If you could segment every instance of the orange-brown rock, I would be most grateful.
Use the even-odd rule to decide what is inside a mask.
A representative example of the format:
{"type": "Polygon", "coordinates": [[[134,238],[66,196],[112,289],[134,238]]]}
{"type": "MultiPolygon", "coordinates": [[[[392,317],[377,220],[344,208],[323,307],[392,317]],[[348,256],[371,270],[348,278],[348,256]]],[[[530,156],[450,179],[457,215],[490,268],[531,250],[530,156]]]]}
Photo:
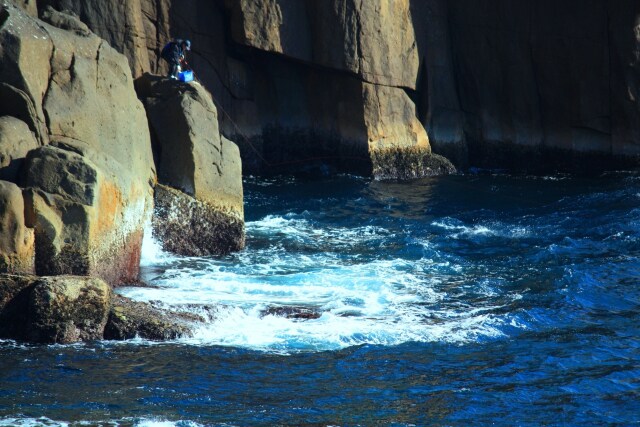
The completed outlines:
{"type": "Polygon", "coordinates": [[[0,7],[0,114],[14,117],[13,123],[23,122],[19,136],[11,136],[11,144],[2,142],[0,149],[18,146],[7,156],[19,161],[30,148],[19,182],[26,189],[26,224],[35,229],[36,253],[37,274],[94,274],[115,285],[136,280],[139,272],[139,260],[144,224],[150,219],[155,172],[146,115],[133,87],[133,79],[126,58],[90,31],[78,18],[49,9],[40,10],[44,22],[27,14],[20,8],[9,3],[0,7]]]}

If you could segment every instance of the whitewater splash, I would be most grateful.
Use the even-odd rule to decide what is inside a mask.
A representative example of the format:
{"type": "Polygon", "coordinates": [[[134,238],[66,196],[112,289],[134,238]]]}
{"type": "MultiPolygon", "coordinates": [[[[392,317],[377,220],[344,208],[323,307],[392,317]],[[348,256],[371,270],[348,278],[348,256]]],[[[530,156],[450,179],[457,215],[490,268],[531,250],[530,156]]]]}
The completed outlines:
{"type": "MultiPolygon", "coordinates": [[[[143,249],[143,277],[155,288],[128,288],[120,290],[123,295],[141,301],[154,301],[168,308],[205,314],[209,321],[196,327],[194,337],[182,339],[184,343],[199,345],[221,345],[276,352],[334,350],[362,344],[395,345],[407,342],[426,342],[439,341],[458,343],[501,336],[504,325],[524,327],[515,316],[493,314],[519,294],[495,299],[501,293],[486,283],[479,283],[469,290],[487,300],[474,307],[449,294],[452,285],[458,287],[462,267],[440,255],[426,239],[416,239],[408,244],[423,254],[415,259],[387,256],[388,248],[399,237],[383,227],[319,227],[303,215],[288,214],[281,216],[269,215],[260,220],[247,223],[248,247],[244,252],[224,259],[176,257],[163,252],[157,242],[146,233],[143,249]],[[303,319],[281,314],[298,310],[317,314],[303,319]]],[[[454,227],[454,235],[461,231],[454,227]]]]}

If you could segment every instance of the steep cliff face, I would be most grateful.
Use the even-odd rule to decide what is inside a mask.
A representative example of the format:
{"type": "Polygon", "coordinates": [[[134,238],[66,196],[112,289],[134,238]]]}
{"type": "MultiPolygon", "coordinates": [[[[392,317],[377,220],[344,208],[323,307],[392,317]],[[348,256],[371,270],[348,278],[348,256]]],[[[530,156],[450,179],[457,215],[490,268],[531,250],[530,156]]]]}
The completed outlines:
{"type": "Polygon", "coordinates": [[[626,0],[612,2],[603,0],[583,1],[574,0],[523,2],[500,0],[479,2],[470,0],[429,0],[412,4],[424,72],[419,88],[420,97],[419,106],[421,120],[426,124],[434,149],[464,164],[531,169],[617,166],[636,163],[640,148],[637,91],[637,41],[634,31],[640,11],[640,3],[626,0]]]}
{"type": "Polygon", "coordinates": [[[536,170],[614,167],[636,165],[640,149],[639,115],[640,67],[639,29],[640,3],[630,0],[567,0],[524,2],[505,0],[217,0],[129,0],[125,1],[43,0],[38,5],[49,4],[75,11],[88,25],[128,56],[135,76],[145,71],[164,72],[164,64],[156,57],[163,44],[173,36],[189,37],[194,41],[193,64],[202,82],[213,92],[222,111],[222,132],[240,143],[247,168],[279,171],[316,161],[370,173],[385,169],[379,161],[393,162],[406,153],[418,153],[408,162],[419,163],[430,151],[445,154],[461,166],[503,167],[518,170],[536,170]]]}
{"type": "MultiPolygon", "coordinates": [[[[427,134],[416,113],[414,103],[406,91],[416,89],[419,60],[408,2],[316,1],[210,1],[194,0],[176,2],[168,0],[159,1],[129,0],[121,8],[137,8],[139,19],[132,16],[125,20],[117,6],[108,18],[97,12],[91,4],[97,1],[61,0],[46,0],[58,8],[73,10],[91,27],[128,55],[134,72],[139,74],[138,64],[145,62],[151,72],[163,72],[166,66],[157,59],[157,52],[172,35],[192,38],[193,44],[193,64],[202,82],[211,90],[222,112],[222,132],[241,146],[245,168],[250,171],[277,172],[320,164],[329,164],[342,169],[371,174],[384,168],[390,178],[402,173],[389,167],[388,161],[402,157],[408,166],[421,165],[431,152],[427,134]],[[135,34],[146,34],[148,63],[112,34],[124,33],[122,40],[131,40],[135,34]],[[143,22],[136,27],[127,26],[125,22],[143,22]],[[115,25],[113,15],[120,16],[120,23],[115,25]]],[[[428,172],[429,168],[409,167],[410,170],[428,172]]]]}

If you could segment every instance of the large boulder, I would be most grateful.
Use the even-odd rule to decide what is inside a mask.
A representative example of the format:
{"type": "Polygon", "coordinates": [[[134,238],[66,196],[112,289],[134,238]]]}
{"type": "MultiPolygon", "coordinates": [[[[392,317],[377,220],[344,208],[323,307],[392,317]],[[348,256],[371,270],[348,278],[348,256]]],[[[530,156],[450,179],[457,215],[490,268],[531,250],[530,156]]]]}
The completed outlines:
{"type": "Polygon", "coordinates": [[[124,297],[113,294],[110,286],[100,279],[72,276],[40,277],[29,275],[0,274],[0,338],[41,343],[69,343],[98,340],[125,340],[137,337],[152,340],[168,340],[190,335],[195,325],[204,321],[202,317],[186,312],[175,312],[156,307],[152,303],[136,302],[124,297]]]}
{"type": "Polygon", "coordinates": [[[217,110],[209,93],[198,83],[185,84],[148,75],[137,80],[138,92],[145,105],[156,148],[159,186],[155,190],[155,213],[153,221],[154,235],[162,242],[165,249],[179,254],[193,256],[200,255],[223,254],[242,249],[244,245],[244,216],[241,161],[238,147],[220,134],[217,110]]]}
{"type": "Polygon", "coordinates": [[[40,145],[51,145],[33,150],[27,158],[21,183],[28,188],[26,212],[29,225],[36,229],[36,255],[39,274],[94,274],[115,285],[136,280],[139,272],[139,260],[144,224],[150,219],[155,171],[147,122],[143,107],[136,97],[131,74],[126,58],[92,33],[75,17],[47,9],[42,15],[50,24],[37,20],[11,4],[1,5],[0,45],[0,115],[11,115],[25,122],[40,145]]]}
{"type": "Polygon", "coordinates": [[[26,226],[24,212],[24,202],[22,190],[16,185],[12,183],[4,181],[0,181],[0,273],[34,273],[35,243],[34,230],[26,226]]]}
{"type": "Polygon", "coordinates": [[[112,294],[110,286],[100,279],[94,278],[71,276],[41,277],[25,275],[12,275],[0,274],[0,337],[43,343],[69,343],[102,339],[111,306],[112,294]]]}
{"type": "Polygon", "coordinates": [[[148,75],[137,80],[138,94],[144,103],[157,150],[157,169],[159,182],[172,187],[177,188],[203,202],[242,219],[244,210],[243,203],[242,170],[239,150],[235,143],[224,138],[220,133],[218,122],[218,113],[211,96],[203,86],[197,83],[184,84],[148,75]]]}
{"type": "Polygon", "coordinates": [[[69,343],[102,339],[111,306],[112,291],[109,285],[100,279],[94,278],[66,276],[39,278],[34,285],[29,298],[28,311],[28,319],[26,327],[26,338],[33,342],[56,343],[69,343]]]}

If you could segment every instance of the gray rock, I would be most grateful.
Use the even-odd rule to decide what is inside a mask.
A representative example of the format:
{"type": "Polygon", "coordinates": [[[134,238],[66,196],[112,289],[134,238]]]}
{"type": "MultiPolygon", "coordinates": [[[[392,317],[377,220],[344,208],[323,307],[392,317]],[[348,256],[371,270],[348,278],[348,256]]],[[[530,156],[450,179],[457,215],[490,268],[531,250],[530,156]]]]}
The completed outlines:
{"type": "Polygon", "coordinates": [[[242,220],[244,216],[241,160],[238,148],[235,144],[220,135],[218,123],[218,113],[210,95],[203,86],[198,83],[184,84],[166,79],[145,75],[136,81],[139,97],[143,99],[158,152],[158,179],[160,183],[179,189],[195,198],[242,220]]]}
{"type": "Polygon", "coordinates": [[[137,302],[121,296],[115,296],[103,337],[108,340],[123,340],[132,339],[137,337],[150,340],[170,340],[186,336],[190,336],[194,323],[203,321],[201,317],[156,308],[147,303],[137,302]]]}
{"type": "Polygon", "coordinates": [[[14,117],[8,116],[0,117],[0,179],[16,183],[18,182],[19,172],[27,153],[31,150],[37,148],[38,144],[33,134],[26,123],[14,117]]]}

